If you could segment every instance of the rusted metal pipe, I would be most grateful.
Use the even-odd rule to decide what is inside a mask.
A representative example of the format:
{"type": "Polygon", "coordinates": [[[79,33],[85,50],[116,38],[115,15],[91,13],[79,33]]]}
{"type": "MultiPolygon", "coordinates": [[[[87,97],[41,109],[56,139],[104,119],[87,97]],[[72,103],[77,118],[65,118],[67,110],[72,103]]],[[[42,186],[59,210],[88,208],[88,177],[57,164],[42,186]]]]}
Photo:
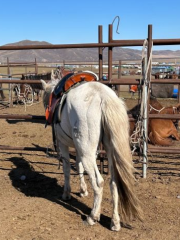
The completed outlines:
{"type": "Polygon", "coordinates": [[[157,146],[159,147],[153,146],[149,146],[148,149],[150,153],[160,153],[175,154],[180,154],[180,150],[179,148],[171,147],[163,147],[157,146]]]}
{"type": "MultiPolygon", "coordinates": [[[[28,151],[40,151],[47,152],[47,150],[48,149],[48,151],[53,151],[52,149],[42,147],[20,147],[14,146],[0,145],[0,150],[11,150],[28,151]]],[[[176,148],[168,147],[170,148],[165,147],[161,147],[149,146],[149,153],[147,154],[154,153],[158,153],[175,154],[180,154],[180,149],[176,148]]],[[[100,149],[99,154],[106,154],[105,150],[101,150],[100,149]]],[[[69,152],[74,154],[76,152],[69,152]]],[[[136,153],[132,155],[137,155],[136,153]]]]}
{"type": "MultiPolygon", "coordinates": [[[[16,119],[32,120],[45,120],[45,116],[32,115],[28,115],[12,114],[1,114],[0,117],[0,119],[14,119],[18,120],[16,119]]],[[[164,119],[169,120],[167,119],[174,120],[179,120],[180,118],[180,114],[149,114],[149,118],[152,119],[164,119]]],[[[135,121],[135,120],[132,116],[131,114],[127,115],[129,116],[129,121],[131,122],[135,121]]]]}
{"type": "Polygon", "coordinates": [[[15,120],[20,119],[29,120],[29,119],[33,120],[37,119],[35,120],[45,120],[45,116],[42,116],[38,115],[40,116],[34,115],[26,115],[12,114],[2,114],[1,116],[0,114],[0,119],[17,119],[15,120]]]}
{"type": "MultiPolygon", "coordinates": [[[[113,79],[106,81],[98,81],[100,82],[107,85],[113,84],[116,85],[131,85],[131,84],[135,85],[139,85],[139,83],[140,79],[125,78],[121,78],[119,79],[113,79]]],[[[8,78],[1,78],[0,81],[0,83],[10,83],[29,84],[34,83],[32,84],[37,84],[42,83],[40,82],[42,81],[33,79],[29,80],[15,80],[8,78]]],[[[151,83],[156,84],[162,84],[166,83],[171,84],[180,84],[180,79],[153,79],[152,78],[151,83]]],[[[43,80],[46,81],[50,81],[50,79],[48,80],[43,80]]]]}
{"type": "MultiPolygon", "coordinates": [[[[138,39],[136,40],[112,40],[112,42],[106,43],[88,43],[82,44],[84,43],[76,44],[55,44],[37,45],[33,45],[15,46],[17,45],[11,46],[8,45],[0,46],[0,50],[18,50],[37,49],[55,49],[74,48],[88,48],[107,47],[124,47],[129,46],[127,47],[134,46],[143,46],[144,40],[145,39],[138,39]]],[[[177,39],[153,39],[153,45],[178,45],[180,44],[180,40],[179,38],[177,39]]]]}
{"type": "Polygon", "coordinates": [[[149,118],[152,119],[168,119],[173,120],[180,119],[180,114],[149,114],[149,118]]]}
{"type": "Polygon", "coordinates": [[[135,79],[125,78],[122,78],[118,79],[114,79],[106,81],[98,81],[106,85],[113,85],[111,84],[116,85],[128,85],[132,84],[135,85],[139,85],[139,83],[140,79],[135,79]]]}
{"type": "MultiPolygon", "coordinates": [[[[11,83],[14,84],[12,83],[19,84],[41,84],[41,82],[42,81],[33,79],[29,80],[12,80],[8,78],[2,78],[4,79],[0,79],[0,83],[5,83],[9,84],[11,83]]],[[[51,80],[43,80],[47,82],[51,80]]]]}

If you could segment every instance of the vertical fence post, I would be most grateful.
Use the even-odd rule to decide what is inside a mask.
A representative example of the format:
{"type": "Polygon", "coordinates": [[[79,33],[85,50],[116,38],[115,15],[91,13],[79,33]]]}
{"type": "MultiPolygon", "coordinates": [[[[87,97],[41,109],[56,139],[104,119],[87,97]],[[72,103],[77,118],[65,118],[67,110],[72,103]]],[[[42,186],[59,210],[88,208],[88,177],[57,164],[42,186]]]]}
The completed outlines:
{"type": "Polygon", "coordinates": [[[146,82],[147,82],[146,76],[147,64],[147,58],[145,57],[142,61],[142,71],[144,83],[143,95],[142,95],[141,104],[144,104],[143,117],[143,127],[144,131],[143,146],[143,178],[146,178],[147,172],[147,127],[148,123],[147,116],[147,107],[148,91],[146,82]],[[144,103],[142,103],[143,100],[144,103]]]}
{"type": "MultiPolygon", "coordinates": [[[[111,80],[112,78],[112,47],[108,47],[108,79],[111,80]]],[[[109,35],[108,42],[111,43],[112,41],[112,24],[110,24],[109,27],[109,35]]]]}
{"type": "Polygon", "coordinates": [[[35,73],[38,74],[38,68],[36,58],[35,59],[35,73]]]}
{"type": "Polygon", "coordinates": [[[144,116],[143,121],[144,133],[143,152],[143,178],[146,178],[147,172],[147,152],[148,148],[147,144],[148,136],[148,129],[149,115],[148,111],[149,107],[149,99],[150,95],[149,91],[149,87],[151,80],[151,61],[152,41],[152,25],[148,25],[148,39],[147,58],[147,62],[148,64],[145,63],[145,71],[146,73],[144,77],[144,99],[142,99],[144,102],[144,116]]]}
{"type": "MultiPolygon", "coordinates": [[[[12,84],[9,84],[9,107],[13,107],[13,95],[12,88],[12,84]]],[[[10,77],[11,73],[9,61],[9,58],[7,58],[7,69],[8,79],[10,77]]]]}
{"type": "MultiPolygon", "coordinates": [[[[99,52],[99,80],[102,80],[103,70],[103,53],[102,55],[103,50],[102,49],[104,48],[100,47],[98,48],[99,52]]],[[[98,42],[101,43],[103,42],[102,35],[102,26],[98,26],[98,42]]]]}
{"type": "MultiPolygon", "coordinates": [[[[99,52],[99,80],[102,80],[103,72],[103,48],[101,47],[98,48],[99,52]]],[[[100,153],[100,171],[102,175],[104,172],[104,154],[100,153]]],[[[102,26],[98,26],[98,42],[101,43],[103,42],[102,30],[102,26]]],[[[104,150],[103,149],[103,146],[101,142],[100,147],[100,151],[104,150]]]]}
{"type": "MultiPolygon", "coordinates": [[[[120,61],[119,60],[118,71],[118,79],[122,78],[121,77],[121,66],[122,62],[120,61]]],[[[116,85],[117,93],[118,97],[120,97],[120,85],[116,85]]]]}

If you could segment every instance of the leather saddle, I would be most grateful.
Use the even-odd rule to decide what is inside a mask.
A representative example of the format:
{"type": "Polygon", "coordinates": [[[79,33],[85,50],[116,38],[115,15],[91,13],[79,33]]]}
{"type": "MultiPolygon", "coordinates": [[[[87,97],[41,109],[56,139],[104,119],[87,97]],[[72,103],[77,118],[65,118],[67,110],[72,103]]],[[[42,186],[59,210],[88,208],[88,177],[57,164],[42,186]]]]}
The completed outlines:
{"type": "Polygon", "coordinates": [[[58,108],[58,119],[60,122],[60,118],[61,112],[65,102],[67,94],[71,89],[75,87],[79,84],[83,82],[97,81],[95,80],[97,80],[96,76],[92,73],[86,72],[82,72],[80,73],[75,74],[73,73],[69,73],[62,78],[56,86],[50,96],[48,107],[47,107],[45,115],[46,117],[46,125],[48,124],[52,124],[54,117],[55,110],[58,108]]]}

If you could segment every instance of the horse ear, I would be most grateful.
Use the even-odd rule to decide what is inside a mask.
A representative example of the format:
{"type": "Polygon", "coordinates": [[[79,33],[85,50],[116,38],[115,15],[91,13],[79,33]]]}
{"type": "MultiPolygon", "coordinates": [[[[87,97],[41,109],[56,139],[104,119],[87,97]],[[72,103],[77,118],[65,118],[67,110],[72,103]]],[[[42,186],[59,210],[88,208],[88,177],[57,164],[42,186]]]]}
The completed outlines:
{"type": "Polygon", "coordinates": [[[55,76],[53,68],[51,71],[51,80],[55,80],[55,76]]]}
{"type": "Polygon", "coordinates": [[[45,81],[43,79],[39,80],[41,81],[43,90],[45,90],[47,85],[45,81]]]}

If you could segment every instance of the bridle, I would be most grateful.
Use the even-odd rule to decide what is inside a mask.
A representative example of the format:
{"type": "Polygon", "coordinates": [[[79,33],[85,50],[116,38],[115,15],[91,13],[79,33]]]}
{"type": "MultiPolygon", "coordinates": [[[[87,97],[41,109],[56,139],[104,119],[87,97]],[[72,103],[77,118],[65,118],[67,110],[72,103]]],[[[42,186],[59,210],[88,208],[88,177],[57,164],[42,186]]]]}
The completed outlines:
{"type": "Polygon", "coordinates": [[[164,107],[160,109],[159,110],[155,108],[151,105],[149,103],[150,108],[149,112],[151,112],[153,110],[157,111],[159,113],[166,108],[164,107]]]}
{"type": "MultiPolygon", "coordinates": [[[[151,105],[149,103],[150,108],[149,112],[151,112],[151,110],[154,110],[158,112],[159,113],[167,107],[164,107],[160,109],[159,110],[155,108],[151,105]]],[[[173,112],[175,115],[177,108],[178,107],[173,107],[172,105],[173,112]]]]}

